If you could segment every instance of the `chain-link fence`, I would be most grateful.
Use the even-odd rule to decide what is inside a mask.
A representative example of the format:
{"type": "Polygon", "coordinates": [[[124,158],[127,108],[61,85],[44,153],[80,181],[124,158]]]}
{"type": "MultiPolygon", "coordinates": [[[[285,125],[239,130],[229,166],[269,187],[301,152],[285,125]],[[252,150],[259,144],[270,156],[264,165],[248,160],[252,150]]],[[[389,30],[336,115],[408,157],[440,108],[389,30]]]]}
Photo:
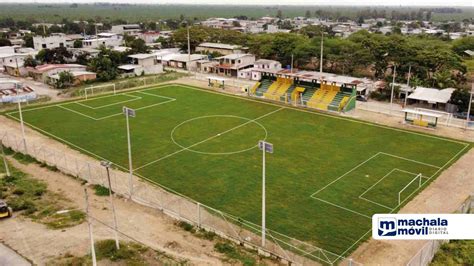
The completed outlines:
{"type": "MultiPolygon", "coordinates": [[[[389,104],[381,102],[370,101],[366,102],[358,101],[356,108],[362,110],[388,115],[396,117],[404,118],[405,114],[401,105],[397,103],[389,104]]],[[[438,119],[438,125],[442,126],[458,128],[464,128],[474,130],[474,121],[467,122],[465,119],[461,119],[453,117],[452,114],[435,110],[428,110],[421,107],[414,106],[410,106],[409,109],[421,110],[441,115],[438,119]]]]}
{"type": "MultiPolygon", "coordinates": [[[[425,266],[430,264],[434,257],[437,252],[443,244],[449,242],[449,240],[430,240],[413,256],[407,264],[407,266],[425,266]]],[[[474,195],[469,196],[459,207],[456,213],[474,213],[474,195]]]]}
{"type": "MultiPolygon", "coordinates": [[[[133,193],[132,200],[136,202],[161,211],[166,214],[179,220],[184,221],[211,232],[249,248],[257,250],[260,254],[275,258],[284,262],[308,265],[319,263],[325,264],[354,265],[359,264],[351,260],[308,243],[277,232],[272,230],[266,230],[267,240],[265,247],[261,247],[261,227],[258,225],[200,203],[179,193],[136,174],[133,178],[133,193]]],[[[14,133],[7,131],[1,133],[3,145],[19,152],[30,155],[39,161],[50,166],[55,167],[64,173],[84,180],[91,184],[98,184],[108,188],[106,169],[100,165],[98,161],[88,160],[81,156],[72,155],[67,152],[55,149],[45,145],[40,145],[33,142],[25,141],[14,133]]],[[[119,167],[110,171],[111,177],[112,190],[118,195],[130,198],[129,174],[119,167]]]]}

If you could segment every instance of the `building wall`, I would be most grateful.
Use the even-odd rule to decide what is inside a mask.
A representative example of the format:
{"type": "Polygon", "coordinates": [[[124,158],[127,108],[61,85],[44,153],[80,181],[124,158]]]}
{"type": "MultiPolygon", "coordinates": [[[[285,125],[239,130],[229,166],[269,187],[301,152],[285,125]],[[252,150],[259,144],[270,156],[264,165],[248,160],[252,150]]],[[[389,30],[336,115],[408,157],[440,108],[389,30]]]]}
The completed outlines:
{"type": "Polygon", "coordinates": [[[223,55],[227,55],[235,53],[241,53],[242,51],[238,49],[228,49],[218,48],[202,47],[198,47],[200,46],[196,47],[196,52],[204,52],[211,53],[215,52],[219,53],[223,55]]]}
{"type": "Polygon", "coordinates": [[[51,36],[45,37],[39,36],[35,36],[34,38],[33,36],[34,49],[36,50],[47,49],[51,49],[59,47],[67,47],[67,42],[65,37],[63,36],[51,36]]]}

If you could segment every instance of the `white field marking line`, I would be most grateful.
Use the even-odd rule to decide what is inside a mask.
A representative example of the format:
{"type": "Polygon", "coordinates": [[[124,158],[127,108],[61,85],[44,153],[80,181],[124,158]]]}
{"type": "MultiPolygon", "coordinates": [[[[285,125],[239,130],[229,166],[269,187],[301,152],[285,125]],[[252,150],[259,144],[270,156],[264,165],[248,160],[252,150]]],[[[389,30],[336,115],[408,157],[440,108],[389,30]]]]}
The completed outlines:
{"type": "Polygon", "coordinates": [[[74,113],[85,117],[96,121],[99,120],[99,119],[89,116],[78,111],[76,111],[72,109],[70,109],[62,105],[58,105],[56,106],[60,108],[74,113]]]}
{"type": "MultiPolygon", "coordinates": [[[[359,198],[363,197],[363,195],[364,195],[374,187],[378,184],[395,171],[397,171],[409,174],[414,176],[418,176],[418,174],[410,172],[396,168],[393,169],[379,180],[370,187],[363,192],[363,193],[359,195],[359,198]]],[[[427,178],[429,177],[424,177],[427,178]]]]}
{"type": "Polygon", "coordinates": [[[383,152],[380,153],[388,156],[390,156],[401,159],[408,161],[414,162],[420,164],[428,166],[435,168],[441,168],[443,167],[433,165],[431,164],[421,162],[416,160],[410,159],[403,157],[387,153],[383,152]]]}
{"type": "MultiPolygon", "coordinates": [[[[333,115],[323,113],[315,111],[310,111],[290,106],[285,106],[287,110],[292,110],[311,114],[321,116],[342,120],[386,129],[420,136],[459,144],[470,145],[465,142],[426,134],[425,134],[407,130],[403,129],[390,127],[373,123],[361,121],[333,115]]],[[[137,91],[130,90],[123,92],[110,95],[101,96],[92,98],[95,99],[126,93],[135,92],[140,92],[152,90],[157,90],[163,88],[175,86],[213,94],[234,98],[247,101],[256,102],[256,103],[274,106],[281,107],[282,105],[249,98],[240,96],[226,94],[208,90],[203,88],[194,87],[182,84],[176,83],[170,83],[166,84],[163,84],[140,90],[135,90],[137,91]]],[[[40,106],[40,107],[23,110],[24,112],[52,107],[56,105],[49,105],[47,106],[40,106]]],[[[13,111],[6,114],[14,113],[18,113],[18,111],[13,111]]]]}
{"type": "MultiPolygon", "coordinates": [[[[63,105],[68,105],[73,103],[68,103],[66,104],[61,104],[56,106],[61,108],[72,112],[86,117],[94,120],[97,121],[101,120],[106,119],[124,114],[122,112],[98,118],[95,118],[78,111],[66,107],[63,105]]],[[[169,103],[174,101],[177,99],[170,99],[170,100],[159,103],[153,104],[138,108],[135,108],[136,111],[145,109],[149,108],[163,104],[169,103]]]]}
{"type": "MultiPolygon", "coordinates": [[[[287,109],[297,111],[308,113],[315,115],[327,117],[362,124],[382,128],[397,131],[429,138],[431,138],[459,144],[466,144],[466,142],[451,139],[425,134],[404,129],[396,128],[391,127],[369,122],[360,121],[355,119],[351,119],[343,117],[332,115],[315,111],[311,111],[291,106],[287,106],[287,109]]],[[[268,105],[277,106],[281,106],[283,105],[263,101],[249,98],[245,98],[240,96],[226,94],[207,90],[203,88],[198,88],[176,83],[177,84],[166,84],[172,86],[178,86],[191,89],[224,96],[250,101],[268,105]]],[[[157,89],[156,87],[152,89],[157,89]]]]}
{"type": "Polygon", "coordinates": [[[174,152],[157,159],[134,169],[136,171],[167,158],[184,151],[188,150],[192,151],[189,149],[191,148],[220,136],[227,133],[251,123],[255,122],[255,121],[268,116],[277,112],[285,108],[286,107],[282,107],[280,108],[272,111],[266,114],[256,118],[248,120],[248,121],[239,125],[219,133],[191,145],[180,149],[174,152]]]}
{"type": "Polygon", "coordinates": [[[137,91],[137,93],[138,93],[151,96],[155,97],[168,99],[171,100],[175,100],[177,99],[165,96],[155,94],[151,93],[148,93],[144,92],[145,90],[141,91],[137,91]]]}
{"type": "MultiPolygon", "coordinates": [[[[467,143],[439,137],[410,131],[402,129],[393,128],[361,121],[344,118],[326,114],[313,112],[291,107],[286,109],[288,109],[329,117],[353,122],[392,130],[426,137],[464,145],[464,147],[457,153],[441,168],[430,177],[427,181],[433,177],[442,170],[453,160],[471,145],[467,143]]],[[[188,86],[180,84],[164,84],[143,90],[151,90],[173,86],[178,86],[204,92],[217,94],[221,95],[269,105],[282,107],[280,105],[259,101],[231,95],[229,95],[188,86]]],[[[61,138],[56,136],[53,134],[25,122],[24,123],[37,130],[64,142],[98,158],[106,159],[78,146],[61,138]]],[[[191,200],[192,199],[178,192],[168,188],[144,176],[134,173],[137,175],[154,184],[167,189],[172,192],[191,200]]],[[[24,110],[27,111],[49,108],[56,105],[50,105],[24,110]]],[[[13,116],[12,115],[14,113],[18,113],[18,111],[10,112],[5,114],[18,122],[20,120],[13,116]]],[[[370,230],[365,234],[343,253],[340,257],[341,257],[364,237],[370,230]]],[[[128,171],[128,169],[118,164],[114,163],[118,168],[128,171]]],[[[401,202],[402,205],[408,198],[401,202]]]]}
{"type": "MultiPolygon", "coordinates": [[[[45,134],[57,139],[89,154],[97,158],[110,161],[119,168],[123,170],[128,171],[128,169],[114,162],[96,154],[57,136],[44,130],[32,125],[27,122],[23,122],[27,125],[45,134]]],[[[133,173],[136,175],[146,180],[151,183],[156,185],[185,198],[193,202],[197,202],[189,197],[174,190],[160,184],[138,173],[133,173]]],[[[344,253],[340,254],[338,258],[334,261],[344,256],[350,249],[364,238],[371,230],[366,233],[349,247],[344,253]]],[[[453,160],[461,153],[467,148],[469,147],[469,144],[465,144],[465,147],[463,148],[450,159],[443,167],[443,168],[453,160]]],[[[13,116],[9,113],[7,113],[8,116],[17,121],[19,121],[19,119],[13,116]]],[[[275,231],[274,232],[292,239],[294,239],[290,237],[282,234],[275,231]]],[[[202,204],[203,206],[216,210],[209,206],[202,204]]],[[[402,205],[411,195],[401,203],[402,205]]],[[[441,169],[435,173],[432,177],[438,173],[441,169]]],[[[415,192],[421,188],[421,187],[414,191],[415,192]]],[[[334,205],[333,203],[329,205],[334,205]]],[[[354,212],[349,210],[347,211],[354,212]]],[[[389,212],[392,213],[393,211],[389,212]]],[[[366,217],[365,215],[362,216],[366,217]]]]}
{"type": "MultiPolygon", "coordinates": [[[[74,103],[82,106],[95,110],[105,108],[111,106],[118,105],[124,103],[125,103],[142,99],[142,97],[126,94],[120,94],[122,95],[130,97],[132,97],[132,99],[122,101],[114,103],[104,105],[97,107],[93,107],[86,104],[83,104],[81,100],[81,102],[76,102],[74,103]]],[[[90,99],[89,101],[96,100],[94,99],[90,99]]]]}
{"type": "MultiPolygon", "coordinates": [[[[155,87],[145,89],[132,91],[133,90],[124,91],[119,93],[107,95],[99,96],[95,96],[91,98],[87,99],[80,99],[73,101],[60,102],[60,103],[43,106],[40,106],[23,110],[22,111],[22,112],[26,112],[44,109],[53,107],[57,107],[59,105],[65,105],[74,103],[80,101],[88,100],[92,100],[104,98],[111,97],[123,94],[139,92],[151,90],[159,89],[163,87],[176,86],[183,86],[179,85],[161,84],[155,87]]],[[[20,111],[12,111],[6,113],[7,115],[12,114],[18,113],[20,111]]],[[[164,96],[159,97],[172,99],[176,100],[176,99],[164,96]]],[[[157,97],[159,96],[157,95],[153,95],[157,97]]]]}
{"type": "MultiPolygon", "coordinates": [[[[362,196],[365,194],[373,188],[383,180],[395,171],[397,171],[409,174],[417,177],[419,175],[414,173],[413,173],[403,170],[396,168],[394,168],[388,173],[370,187],[361,194],[360,194],[358,198],[372,203],[385,208],[391,211],[392,211],[398,207],[399,205],[394,206],[396,207],[390,207],[364,197],[362,196]]],[[[427,178],[429,177],[424,177],[427,178]]]]}
{"type": "MultiPolygon", "coordinates": [[[[423,187],[432,178],[436,175],[442,170],[452,161],[462,153],[465,149],[469,147],[469,143],[463,143],[466,145],[459,151],[449,160],[439,169],[431,176],[424,182],[423,181],[422,186],[421,186],[416,189],[406,198],[394,209],[389,213],[392,213],[397,208],[402,205],[415,193],[423,187]]],[[[369,230],[356,241],[347,249],[342,253],[339,256],[334,262],[338,259],[343,257],[350,249],[361,241],[366,235],[372,231],[370,228],[369,230]]]]}
{"type": "Polygon", "coordinates": [[[375,201],[373,201],[364,197],[359,197],[359,199],[364,200],[368,202],[384,208],[388,210],[393,211],[394,208],[384,205],[375,201]]]}
{"type": "Polygon", "coordinates": [[[314,197],[311,198],[321,201],[325,203],[342,209],[356,214],[366,218],[371,219],[371,217],[366,215],[353,210],[347,208],[339,205],[320,198],[314,197]]]}
{"type": "MultiPolygon", "coordinates": [[[[180,127],[185,124],[189,122],[194,121],[205,118],[222,117],[229,118],[235,118],[247,121],[248,121],[252,120],[248,118],[232,115],[206,115],[208,116],[203,116],[192,118],[182,122],[173,128],[170,134],[170,137],[173,143],[182,148],[186,149],[186,147],[185,147],[176,141],[174,137],[174,132],[180,127]]],[[[201,154],[214,155],[230,155],[245,152],[253,149],[257,147],[258,147],[258,143],[254,143],[256,144],[251,147],[246,149],[242,149],[237,151],[229,152],[219,152],[221,153],[215,152],[204,152],[187,148],[187,150],[193,152],[201,154]]],[[[266,128],[260,123],[256,121],[250,121],[253,123],[260,127],[265,132],[265,136],[261,139],[264,141],[266,140],[268,136],[268,132],[266,128]]],[[[219,133],[218,136],[220,136],[219,133]]]]}
{"type": "Polygon", "coordinates": [[[334,265],[335,262],[341,258],[344,258],[344,255],[359,242],[368,234],[373,230],[371,229],[370,229],[357,240],[342,253],[339,255],[338,256],[331,264],[334,265]]]}
{"type": "Polygon", "coordinates": [[[370,157],[366,160],[356,166],[347,172],[342,175],[325,186],[317,191],[310,195],[312,197],[320,192],[330,186],[350,173],[363,165],[380,154],[380,152],[379,152],[374,155],[370,157]]]}

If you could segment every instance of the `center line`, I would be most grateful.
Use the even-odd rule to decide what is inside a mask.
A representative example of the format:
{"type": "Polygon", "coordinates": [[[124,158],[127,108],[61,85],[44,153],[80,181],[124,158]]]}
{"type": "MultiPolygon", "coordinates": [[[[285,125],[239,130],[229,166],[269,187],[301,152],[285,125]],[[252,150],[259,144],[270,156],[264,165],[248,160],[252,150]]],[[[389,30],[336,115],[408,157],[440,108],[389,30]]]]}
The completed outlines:
{"type": "Polygon", "coordinates": [[[191,145],[187,147],[183,148],[165,156],[134,169],[136,171],[155,163],[167,158],[168,158],[183,151],[187,150],[198,145],[213,139],[217,137],[242,127],[246,125],[262,118],[266,117],[279,111],[283,109],[286,109],[286,107],[282,107],[278,109],[261,116],[234,127],[210,137],[198,142],[191,145]]]}

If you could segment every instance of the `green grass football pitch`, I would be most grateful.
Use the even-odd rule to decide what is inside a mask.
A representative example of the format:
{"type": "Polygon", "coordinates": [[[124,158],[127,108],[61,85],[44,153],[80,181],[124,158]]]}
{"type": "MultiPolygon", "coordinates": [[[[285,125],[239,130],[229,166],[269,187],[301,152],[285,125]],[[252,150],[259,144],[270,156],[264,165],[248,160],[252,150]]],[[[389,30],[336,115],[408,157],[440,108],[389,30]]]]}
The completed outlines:
{"type": "MultiPolygon", "coordinates": [[[[468,143],[373,124],[365,122],[227,95],[182,85],[164,85],[164,86],[33,108],[24,110],[23,117],[27,124],[40,131],[92,155],[109,160],[124,169],[128,169],[126,130],[122,106],[137,109],[136,118],[130,118],[133,160],[133,167],[136,173],[209,206],[257,224],[261,222],[261,174],[262,154],[256,145],[262,139],[274,144],[274,154],[267,154],[267,225],[269,229],[312,244],[345,257],[368,237],[373,213],[395,212],[465,152],[470,148],[468,143]]],[[[9,116],[17,118],[19,113],[13,112],[9,116]]]]}

